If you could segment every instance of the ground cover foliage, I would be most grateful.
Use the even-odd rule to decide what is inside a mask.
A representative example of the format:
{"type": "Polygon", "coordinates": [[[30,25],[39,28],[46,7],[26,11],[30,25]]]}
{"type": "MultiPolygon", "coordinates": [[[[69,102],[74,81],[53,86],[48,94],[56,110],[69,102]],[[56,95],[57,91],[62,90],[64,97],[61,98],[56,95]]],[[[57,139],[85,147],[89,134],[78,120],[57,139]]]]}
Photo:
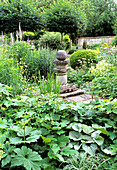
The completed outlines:
{"type": "Polygon", "coordinates": [[[30,44],[25,42],[20,42],[9,45],[4,45],[0,48],[1,52],[0,58],[1,62],[0,73],[2,77],[0,80],[0,142],[1,146],[0,150],[1,160],[0,169],[26,169],[28,170],[45,169],[53,170],[58,169],[82,169],[86,170],[91,169],[111,169],[115,170],[117,166],[117,96],[117,64],[116,59],[117,53],[117,49],[106,44],[100,45],[100,49],[94,50],[97,54],[97,64],[88,66],[80,61],[80,67],[75,70],[71,70],[68,74],[68,82],[75,84],[79,87],[84,89],[94,97],[98,97],[98,100],[85,104],[77,102],[67,102],[59,97],[59,87],[55,86],[56,82],[52,72],[54,56],[56,58],[56,51],[51,51],[48,49],[32,49],[30,44]],[[4,65],[8,71],[5,73],[4,65]]]}
{"type": "MultiPolygon", "coordinates": [[[[7,86],[0,84],[1,103],[0,132],[1,137],[0,140],[4,154],[2,155],[1,168],[13,169],[17,167],[23,169],[64,169],[69,163],[70,165],[69,159],[73,160],[72,156],[77,155],[76,160],[85,156],[85,154],[92,156],[96,159],[96,154],[102,161],[101,169],[109,168],[113,169],[117,166],[116,162],[117,158],[116,154],[117,152],[117,137],[116,133],[117,121],[117,99],[111,100],[100,101],[102,100],[93,101],[88,104],[74,103],[70,102],[68,103],[64,101],[56,95],[42,95],[34,97],[22,96],[17,95],[15,98],[12,95],[12,89],[7,86]]],[[[85,169],[89,169],[94,165],[90,164],[85,169]]],[[[76,166],[73,162],[73,164],[78,168],[78,162],[76,166]]],[[[100,165],[97,162],[97,167],[100,165]]],[[[86,166],[84,161],[84,165],[80,166],[86,166]]]]}

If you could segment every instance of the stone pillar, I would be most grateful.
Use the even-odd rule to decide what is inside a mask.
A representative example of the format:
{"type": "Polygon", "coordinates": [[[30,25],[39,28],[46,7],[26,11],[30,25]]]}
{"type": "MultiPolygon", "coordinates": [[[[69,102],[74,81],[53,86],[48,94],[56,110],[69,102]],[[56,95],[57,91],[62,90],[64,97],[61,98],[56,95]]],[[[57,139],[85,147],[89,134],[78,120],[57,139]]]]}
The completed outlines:
{"type": "Polygon", "coordinates": [[[67,58],[67,53],[63,50],[59,50],[56,55],[56,59],[54,61],[55,65],[56,63],[56,68],[54,68],[54,72],[55,71],[57,75],[57,80],[56,78],[57,83],[57,85],[60,81],[62,85],[68,84],[67,83],[67,72],[69,68],[67,68],[67,64],[69,63],[69,60],[65,59],[67,58]]]}

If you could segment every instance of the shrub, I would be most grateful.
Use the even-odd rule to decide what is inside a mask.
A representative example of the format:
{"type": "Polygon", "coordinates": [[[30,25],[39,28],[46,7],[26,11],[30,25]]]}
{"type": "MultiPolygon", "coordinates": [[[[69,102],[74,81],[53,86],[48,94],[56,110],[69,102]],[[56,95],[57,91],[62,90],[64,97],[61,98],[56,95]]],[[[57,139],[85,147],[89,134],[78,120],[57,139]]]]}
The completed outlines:
{"type": "Polygon", "coordinates": [[[90,76],[89,72],[91,72],[87,69],[88,70],[81,69],[79,70],[74,70],[70,71],[72,70],[68,71],[67,77],[68,81],[68,83],[73,84],[80,88],[84,88],[86,86],[86,82],[88,82],[92,80],[92,76],[90,76]]]}
{"type": "Polygon", "coordinates": [[[117,46],[117,34],[111,41],[111,45],[113,46],[117,46]]]}
{"type": "Polygon", "coordinates": [[[101,77],[95,77],[89,85],[88,83],[88,88],[87,88],[92,95],[93,96],[100,96],[102,98],[117,98],[117,73],[109,72],[111,73],[109,73],[105,75],[99,76],[101,77]]]}
{"type": "Polygon", "coordinates": [[[35,35],[34,32],[30,32],[24,31],[23,34],[23,38],[25,41],[29,38],[31,41],[33,39],[35,35]]]}
{"type": "Polygon", "coordinates": [[[90,69],[91,75],[95,77],[96,76],[97,77],[108,74],[113,71],[115,70],[115,69],[112,64],[108,64],[105,60],[102,60],[98,62],[98,65],[97,63],[95,68],[93,65],[90,69]]]}
{"type": "Polygon", "coordinates": [[[75,52],[76,50],[76,46],[72,46],[68,53],[69,54],[71,54],[75,52]]]}
{"type": "MultiPolygon", "coordinates": [[[[68,35],[66,35],[63,37],[64,45],[66,50],[70,48],[70,39],[68,35]]],[[[71,45],[72,45],[72,44],[71,43],[71,45]]]]}
{"type": "MultiPolygon", "coordinates": [[[[45,48],[49,48],[48,47],[52,49],[55,49],[60,50],[61,48],[60,44],[61,46],[61,34],[58,32],[46,32],[45,34],[41,36],[40,41],[40,46],[45,48]]],[[[63,38],[63,47],[62,48],[68,49],[70,46],[70,40],[68,35],[65,35],[63,38]]]]}
{"type": "Polygon", "coordinates": [[[86,49],[87,47],[87,42],[88,41],[84,40],[83,45],[83,49],[86,49]]]}
{"type": "Polygon", "coordinates": [[[27,56],[29,57],[31,54],[31,44],[27,43],[28,42],[18,41],[20,42],[16,42],[10,46],[7,46],[7,51],[8,49],[7,54],[9,57],[9,58],[13,58],[19,61],[17,62],[20,62],[21,58],[23,58],[27,56]]]}
{"type": "Polygon", "coordinates": [[[34,44],[36,50],[38,50],[39,46],[39,40],[33,40],[33,44],[34,44]]]}
{"type": "Polygon", "coordinates": [[[82,68],[83,65],[87,65],[85,66],[90,67],[92,64],[97,62],[97,56],[96,52],[89,50],[77,50],[77,51],[73,53],[70,57],[70,64],[73,69],[77,68],[75,67],[82,68]]]}
{"type": "Polygon", "coordinates": [[[87,45],[87,48],[90,49],[94,49],[95,50],[100,47],[100,44],[95,44],[91,45],[87,45]]]}
{"type": "Polygon", "coordinates": [[[48,47],[52,49],[57,49],[57,46],[60,45],[60,33],[51,32],[47,32],[43,35],[42,36],[40,39],[40,46],[44,48],[47,48],[48,47]]]}
{"type": "Polygon", "coordinates": [[[5,56],[5,53],[2,54],[1,52],[0,59],[0,83],[8,85],[12,87],[13,88],[13,92],[14,94],[21,93],[21,85],[25,82],[22,79],[22,77],[20,69],[19,70],[18,63],[17,65],[13,58],[8,58],[8,56],[5,56]]]}
{"type": "Polygon", "coordinates": [[[25,42],[29,37],[29,40],[37,40],[41,37],[40,36],[44,34],[44,31],[42,29],[40,32],[36,32],[35,30],[35,32],[23,31],[23,38],[25,42]]]}
{"type": "Polygon", "coordinates": [[[46,77],[48,72],[49,73],[52,74],[55,63],[54,65],[53,61],[56,57],[56,51],[51,51],[48,49],[40,49],[39,51],[33,50],[31,50],[31,45],[29,43],[25,42],[17,42],[19,43],[14,43],[14,44],[8,47],[7,55],[8,55],[10,59],[11,57],[17,60],[19,64],[22,71],[22,75],[25,76],[29,80],[35,81],[34,80],[36,77],[38,80],[39,70],[42,77],[42,75],[46,77]]]}

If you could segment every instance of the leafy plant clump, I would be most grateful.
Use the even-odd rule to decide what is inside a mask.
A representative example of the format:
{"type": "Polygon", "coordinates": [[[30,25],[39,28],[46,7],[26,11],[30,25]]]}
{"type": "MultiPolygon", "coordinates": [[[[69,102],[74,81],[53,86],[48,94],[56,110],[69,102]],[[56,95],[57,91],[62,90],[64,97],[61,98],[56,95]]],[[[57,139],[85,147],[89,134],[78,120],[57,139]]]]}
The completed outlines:
{"type": "Polygon", "coordinates": [[[96,63],[97,61],[97,56],[96,52],[89,50],[77,50],[77,51],[73,53],[70,57],[70,64],[73,69],[75,69],[77,67],[78,68],[82,68],[83,65],[87,65],[85,66],[90,67],[91,65],[96,63]]]}
{"type": "Polygon", "coordinates": [[[43,168],[44,170],[49,169],[53,169],[64,168],[67,164],[68,160],[78,154],[87,153],[88,157],[91,155],[95,158],[94,155],[100,153],[106,159],[110,158],[109,162],[113,169],[117,164],[116,163],[117,159],[116,155],[117,151],[116,148],[117,142],[116,129],[117,119],[116,112],[117,114],[117,109],[116,105],[117,101],[116,99],[107,101],[99,100],[86,104],[67,102],[64,101],[56,95],[41,95],[33,97],[23,96],[19,96],[17,95],[14,99],[12,96],[9,88],[1,84],[0,89],[1,89],[0,94],[2,96],[0,99],[1,105],[0,110],[1,114],[0,121],[0,134],[3,138],[0,138],[0,142],[2,145],[2,149],[4,153],[2,156],[1,164],[1,168],[24,168],[28,170],[31,169],[43,168]]]}
{"type": "Polygon", "coordinates": [[[5,48],[5,52],[8,57],[8,58],[12,58],[16,60],[16,63],[17,61],[21,70],[23,78],[25,76],[28,81],[32,81],[33,82],[36,77],[38,80],[39,70],[41,75],[42,76],[46,77],[48,72],[49,73],[52,74],[54,66],[53,60],[56,58],[56,51],[51,51],[48,49],[42,49],[38,50],[38,51],[34,49],[32,51],[31,45],[29,43],[25,42],[17,42],[12,45],[8,47],[5,48]]]}

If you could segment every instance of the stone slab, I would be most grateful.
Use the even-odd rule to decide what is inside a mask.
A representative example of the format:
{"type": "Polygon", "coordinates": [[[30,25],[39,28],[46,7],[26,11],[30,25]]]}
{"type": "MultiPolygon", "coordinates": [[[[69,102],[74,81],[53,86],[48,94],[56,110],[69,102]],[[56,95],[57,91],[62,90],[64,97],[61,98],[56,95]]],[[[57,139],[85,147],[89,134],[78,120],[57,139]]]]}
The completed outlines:
{"type": "Polygon", "coordinates": [[[92,96],[90,94],[86,93],[85,93],[83,94],[82,94],[74,96],[66,97],[65,100],[67,101],[80,102],[84,103],[88,103],[93,100],[93,101],[97,99],[92,99],[92,96]]]}
{"type": "Polygon", "coordinates": [[[60,94],[61,97],[65,98],[66,97],[78,95],[79,97],[79,95],[84,93],[84,91],[80,89],[77,90],[72,92],[60,94]]]}

